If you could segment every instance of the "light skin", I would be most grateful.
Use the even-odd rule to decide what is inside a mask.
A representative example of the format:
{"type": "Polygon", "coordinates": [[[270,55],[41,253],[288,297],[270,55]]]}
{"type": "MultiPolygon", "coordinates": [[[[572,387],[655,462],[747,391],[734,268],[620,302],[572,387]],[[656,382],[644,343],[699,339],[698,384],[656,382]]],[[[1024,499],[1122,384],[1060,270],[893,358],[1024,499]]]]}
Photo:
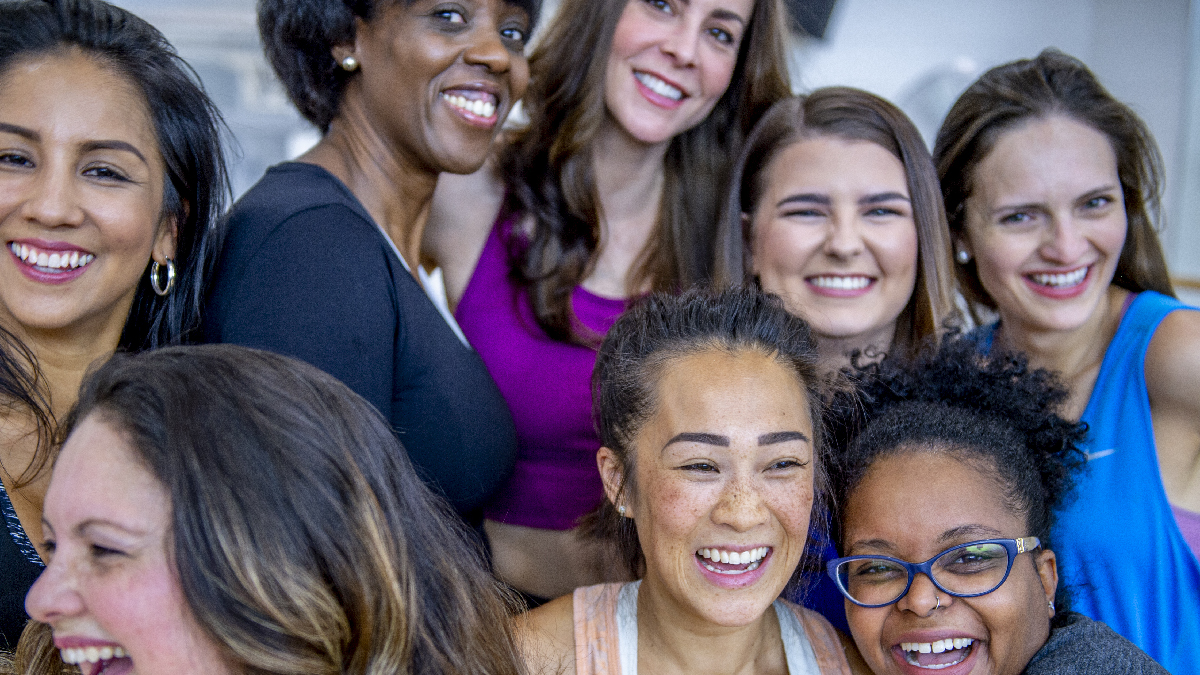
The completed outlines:
{"type": "Polygon", "coordinates": [[[781,295],[790,311],[810,321],[825,369],[834,370],[849,364],[849,354],[855,350],[885,352],[894,340],[897,319],[910,300],[915,286],[918,248],[916,228],[904,165],[892,153],[875,143],[819,135],[781,149],[765,172],[765,189],[753,212],[747,215],[753,271],[764,290],[781,295]]]}
{"type": "Polygon", "coordinates": [[[524,10],[500,0],[464,0],[457,2],[418,1],[411,4],[401,2],[384,3],[371,21],[357,20],[354,42],[332,48],[332,55],[338,63],[351,56],[359,65],[345,88],[330,130],[314,148],[298,159],[324,167],[346,184],[376,222],[382,225],[415,272],[434,187],[440,172],[472,173],[481,167],[505,117],[528,85],[528,64],[523,52],[531,20],[524,10]],[[461,99],[489,104],[486,115],[463,109],[461,99]]]}
{"type": "MultiPolygon", "coordinates": [[[[777,619],[768,609],[782,591],[798,563],[806,541],[813,496],[812,427],[805,390],[794,374],[775,360],[756,351],[704,351],[675,359],[665,366],[657,386],[657,407],[635,437],[632,452],[635,485],[622,487],[623,468],[617,452],[603,447],[596,456],[607,494],[637,523],[639,540],[646,557],[646,571],[638,596],[638,660],[641,673],[787,673],[777,619]],[[698,552],[709,547],[732,549],[768,547],[770,553],[742,577],[712,575],[698,552]]],[[[575,647],[571,625],[573,599],[569,595],[533,611],[519,620],[523,649],[534,672],[574,672],[575,647]]]]}
{"type": "Polygon", "coordinates": [[[46,500],[45,529],[49,554],[47,567],[27,596],[26,609],[35,620],[51,625],[59,649],[123,649],[128,656],[82,665],[84,675],[100,672],[125,675],[140,673],[222,674],[234,672],[216,643],[198,626],[184,598],[170,550],[172,504],[164,486],[144,467],[125,434],[96,414],[87,417],[69,437],[58,458],[46,500]]]}
{"type": "MultiPolygon", "coordinates": [[[[116,349],[142,275],[152,259],[164,264],[175,256],[176,223],[162,212],[164,165],[146,102],[135,86],[108,66],[71,48],[51,55],[16,61],[0,78],[0,237],[6,249],[0,253],[0,324],[19,338],[36,356],[54,416],[61,417],[73,404],[85,370],[95,362],[108,358],[116,349]],[[60,255],[95,256],[86,266],[52,269],[51,263],[31,265],[13,252],[13,244],[60,255]]],[[[12,486],[30,464],[36,445],[35,423],[25,412],[0,413],[0,473],[23,526],[33,542],[41,542],[41,505],[49,477],[47,470],[19,490],[12,486]]]]}
{"type": "MultiPolygon", "coordinates": [[[[1058,583],[1054,552],[1040,549],[1015,557],[1008,579],[992,593],[971,598],[953,597],[937,589],[925,575],[917,573],[907,594],[894,604],[878,608],[865,608],[846,601],[847,617],[856,645],[875,675],[1017,675],[1048,638],[1053,598],[1058,583]],[[945,656],[953,665],[936,671],[908,663],[900,642],[931,643],[944,638],[974,638],[971,647],[945,656]]],[[[922,562],[953,546],[982,539],[1029,537],[1027,519],[1009,508],[994,476],[950,454],[922,450],[903,452],[876,460],[846,501],[844,521],[845,555],[883,555],[911,562],[922,562]]]]}
{"type": "MultiPolygon", "coordinates": [[[[649,283],[636,270],[656,226],[664,183],[664,157],[671,139],[703,121],[729,86],[742,39],[753,9],[753,0],[630,0],[625,6],[615,32],[606,71],[605,102],[608,113],[593,145],[596,190],[602,212],[598,247],[590,273],[583,279],[582,288],[606,298],[627,298],[649,291],[649,283]],[[638,84],[637,72],[653,74],[687,92],[680,102],[669,103],[638,84]]],[[[438,185],[422,250],[426,267],[441,267],[450,306],[454,308],[463,295],[502,204],[504,183],[490,166],[469,176],[442,175],[438,185]]],[[[606,566],[597,565],[594,549],[578,538],[574,530],[552,531],[488,521],[484,524],[491,544],[496,575],[520,590],[542,597],[556,597],[581,586],[610,579],[606,566]],[[561,562],[550,569],[542,563],[547,557],[561,562]]]]}
{"type": "MultiPolygon", "coordinates": [[[[1114,150],[1104,135],[1089,126],[1060,115],[1030,121],[1001,136],[992,152],[976,167],[973,193],[968,200],[965,231],[955,245],[974,257],[982,285],[996,303],[1002,321],[997,337],[1000,345],[1029,353],[1031,365],[1058,371],[1071,389],[1066,414],[1077,419],[1085,408],[1109,344],[1118,327],[1128,292],[1111,284],[1128,227],[1114,150]]],[[[1170,313],[1155,333],[1146,356],[1145,370],[1162,479],[1171,504],[1200,512],[1200,396],[1200,313],[1183,311],[1170,313]]]]}

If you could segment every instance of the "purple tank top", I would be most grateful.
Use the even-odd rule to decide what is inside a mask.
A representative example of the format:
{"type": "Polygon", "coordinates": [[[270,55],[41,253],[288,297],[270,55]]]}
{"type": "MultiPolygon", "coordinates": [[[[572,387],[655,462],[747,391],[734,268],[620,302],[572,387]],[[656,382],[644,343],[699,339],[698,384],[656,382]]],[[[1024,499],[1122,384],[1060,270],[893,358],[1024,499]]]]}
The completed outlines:
{"type": "MultiPolygon", "coordinates": [[[[543,529],[564,530],[574,527],[578,518],[599,505],[604,495],[595,457],[600,445],[592,420],[590,382],[597,352],[592,348],[553,340],[539,327],[526,290],[509,280],[509,242],[519,218],[501,215],[494,226],[454,315],[459,325],[484,362],[511,410],[518,436],[518,457],[512,477],[485,512],[487,518],[500,522],[543,529]]],[[[627,306],[625,301],[600,297],[577,286],[571,298],[578,321],[597,334],[604,335],[627,306]]]]}

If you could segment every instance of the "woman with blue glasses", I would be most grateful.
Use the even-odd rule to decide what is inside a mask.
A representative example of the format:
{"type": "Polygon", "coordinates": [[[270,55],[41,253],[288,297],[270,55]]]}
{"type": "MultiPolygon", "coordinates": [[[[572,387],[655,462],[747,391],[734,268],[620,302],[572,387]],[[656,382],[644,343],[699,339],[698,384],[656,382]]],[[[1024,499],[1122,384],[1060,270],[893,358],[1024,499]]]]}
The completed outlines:
{"type": "MultiPolygon", "coordinates": [[[[1075,673],[1166,673],[1156,662],[1103,624],[1069,611],[1068,598],[1050,546],[1055,510],[1063,504],[1086,457],[1078,448],[1086,429],[1054,414],[1067,394],[1046,370],[1030,370],[1021,358],[998,355],[982,361],[972,343],[948,342],[922,362],[906,368],[887,362],[867,368],[860,390],[834,407],[852,412],[835,423],[835,435],[848,440],[832,481],[840,520],[835,535],[841,557],[828,562],[827,570],[845,597],[848,622],[861,655],[876,674],[937,675],[1075,673]]],[[[1060,570],[1069,582],[1070,570],[1060,570]]]]}

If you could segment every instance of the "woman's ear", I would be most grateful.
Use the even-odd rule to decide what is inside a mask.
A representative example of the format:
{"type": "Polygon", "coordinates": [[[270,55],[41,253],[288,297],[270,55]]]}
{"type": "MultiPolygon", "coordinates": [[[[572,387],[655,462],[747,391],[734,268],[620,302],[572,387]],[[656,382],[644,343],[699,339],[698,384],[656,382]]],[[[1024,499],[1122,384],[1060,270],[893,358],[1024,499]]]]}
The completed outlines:
{"type": "Polygon", "coordinates": [[[607,447],[601,447],[597,453],[597,463],[606,495],[610,502],[619,510],[623,507],[622,515],[630,518],[634,517],[632,505],[629,501],[627,491],[623,490],[624,474],[624,467],[614,451],[607,447]]]}
{"type": "Polygon", "coordinates": [[[177,219],[174,214],[164,216],[160,224],[152,251],[152,259],[161,264],[165,264],[170,260],[174,260],[176,256],[178,233],[177,219]]]}
{"type": "Polygon", "coordinates": [[[1035,556],[1035,565],[1047,599],[1047,607],[1050,618],[1056,614],[1053,602],[1056,594],[1058,579],[1056,560],[1056,555],[1052,550],[1044,549],[1035,556]]]}

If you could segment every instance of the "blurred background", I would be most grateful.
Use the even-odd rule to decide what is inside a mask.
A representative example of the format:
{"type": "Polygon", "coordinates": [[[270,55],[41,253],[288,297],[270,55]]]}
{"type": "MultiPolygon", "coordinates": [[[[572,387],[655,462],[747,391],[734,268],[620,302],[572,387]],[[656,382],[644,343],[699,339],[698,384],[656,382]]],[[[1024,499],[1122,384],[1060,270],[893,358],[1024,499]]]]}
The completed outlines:
{"type": "MultiPolygon", "coordinates": [[[[797,19],[791,50],[793,86],[797,93],[832,84],[860,87],[891,99],[910,115],[930,143],[946,111],[961,91],[986,69],[1054,46],[1086,62],[1115,96],[1131,105],[1151,127],[1165,158],[1167,173],[1163,241],[1181,298],[1200,305],[1200,0],[816,0],[788,0],[797,19]]],[[[253,0],[118,0],[114,3],[131,10],[160,28],[197,71],[231,127],[231,172],[235,196],[249,188],[270,165],[298,155],[317,141],[316,131],[295,113],[262,55],[256,31],[253,0]]],[[[557,0],[544,0],[543,25],[557,7],[557,0]]]]}

